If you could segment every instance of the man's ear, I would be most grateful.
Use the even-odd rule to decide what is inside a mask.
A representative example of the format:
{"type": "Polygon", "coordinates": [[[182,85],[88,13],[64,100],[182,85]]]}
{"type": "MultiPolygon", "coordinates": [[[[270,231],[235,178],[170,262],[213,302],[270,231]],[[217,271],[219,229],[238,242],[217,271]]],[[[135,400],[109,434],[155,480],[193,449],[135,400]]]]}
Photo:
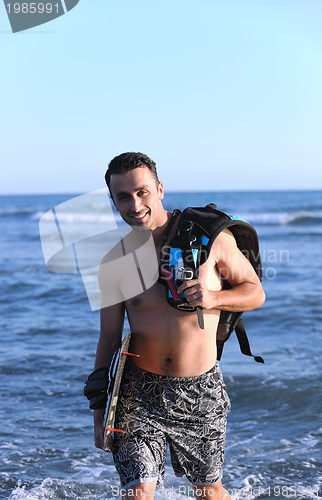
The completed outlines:
{"type": "Polygon", "coordinates": [[[159,198],[161,201],[164,197],[164,192],[163,183],[161,182],[159,182],[158,189],[159,194],[159,198]]]}

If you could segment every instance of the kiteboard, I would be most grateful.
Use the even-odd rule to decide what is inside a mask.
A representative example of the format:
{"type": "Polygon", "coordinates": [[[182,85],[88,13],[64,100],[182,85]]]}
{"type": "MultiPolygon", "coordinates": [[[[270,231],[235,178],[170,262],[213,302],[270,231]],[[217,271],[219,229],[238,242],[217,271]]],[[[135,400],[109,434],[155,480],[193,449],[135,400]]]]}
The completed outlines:
{"type": "Polygon", "coordinates": [[[120,386],[125,364],[127,355],[139,357],[139,355],[133,354],[128,352],[128,350],[131,338],[131,331],[125,337],[120,348],[115,370],[113,370],[113,366],[110,371],[111,383],[112,390],[108,401],[107,406],[106,416],[104,430],[104,445],[107,449],[111,449],[112,437],[112,432],[119,432],[124,433],[124,431],[117,429],[113,427],[119,394],[120,386]]]}

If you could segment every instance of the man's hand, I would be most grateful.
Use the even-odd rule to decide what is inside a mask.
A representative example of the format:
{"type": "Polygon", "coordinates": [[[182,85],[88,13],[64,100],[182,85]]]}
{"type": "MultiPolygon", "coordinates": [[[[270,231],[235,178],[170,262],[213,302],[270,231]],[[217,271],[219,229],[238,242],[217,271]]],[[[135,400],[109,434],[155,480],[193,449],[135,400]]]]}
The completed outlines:
{"type": "Polygon", "coordinates": [[[185,281],[178,289],[178,293],[184,293],[187,301],[192,307],[200,306],[206,310],[215,309],[237,312],[247,311],[258,308],[262,305],[265,299],[265,294],[259,279],[255,271],[250,263],[237,247],[236,241],[233,235],[229,230],[225,229],[218,236],[213,243],[208,260],[199,268],[199,278],[185,281]],[[202,268],[208,264],[217,269],[221,276],[226,279],[232,288],[212,291],[207,288],[202,273],[202,268]]]}
{"type": "Polygon", "coordinates": [[[113,445],[113,441],[111,437],[110,438],[109,446],[108,447],[104,446],[104,410],[99,409],[101,410],[94,410],[94,439],[95,447],[96,447],[103,450],[107,452],[111,452],[113,445]]]}
{"type": "Polygon", "coordinates": [[[211,309],[216,308],[216,302],[217,304],[216,295],[219,292],[209,291],[207,288],[203,280],[199,278],[200,279],[189,280],[184,282],[178,289],[178,294],[184,293],[186,299],[189,304],[193,307],[199,306],[205,309],[211,309]]]}

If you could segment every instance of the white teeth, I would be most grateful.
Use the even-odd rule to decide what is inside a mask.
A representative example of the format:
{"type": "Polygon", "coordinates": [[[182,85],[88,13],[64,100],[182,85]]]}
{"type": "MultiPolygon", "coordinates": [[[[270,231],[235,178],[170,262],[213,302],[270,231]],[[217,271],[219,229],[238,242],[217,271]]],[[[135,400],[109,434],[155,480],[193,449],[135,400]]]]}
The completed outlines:
{"type": "Polygon", "coordinates": [[[141,219],[148,213],[146,212],[145,214],[138,216],[133,216],[133,218],[137,219],[141,219]]]}

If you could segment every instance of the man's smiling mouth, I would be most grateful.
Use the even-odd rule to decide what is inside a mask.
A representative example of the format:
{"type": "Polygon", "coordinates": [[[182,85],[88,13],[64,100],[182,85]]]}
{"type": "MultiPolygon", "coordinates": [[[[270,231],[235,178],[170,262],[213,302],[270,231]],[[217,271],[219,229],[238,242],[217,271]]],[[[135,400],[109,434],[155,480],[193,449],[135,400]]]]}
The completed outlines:
{"type": "Polygon", "coordinates": [[[149,210],[147,211],[143,214],[137,215],[132,215],[131,217],[137,220],[140,220],[144,218],[149,212],[149,210]]]}

